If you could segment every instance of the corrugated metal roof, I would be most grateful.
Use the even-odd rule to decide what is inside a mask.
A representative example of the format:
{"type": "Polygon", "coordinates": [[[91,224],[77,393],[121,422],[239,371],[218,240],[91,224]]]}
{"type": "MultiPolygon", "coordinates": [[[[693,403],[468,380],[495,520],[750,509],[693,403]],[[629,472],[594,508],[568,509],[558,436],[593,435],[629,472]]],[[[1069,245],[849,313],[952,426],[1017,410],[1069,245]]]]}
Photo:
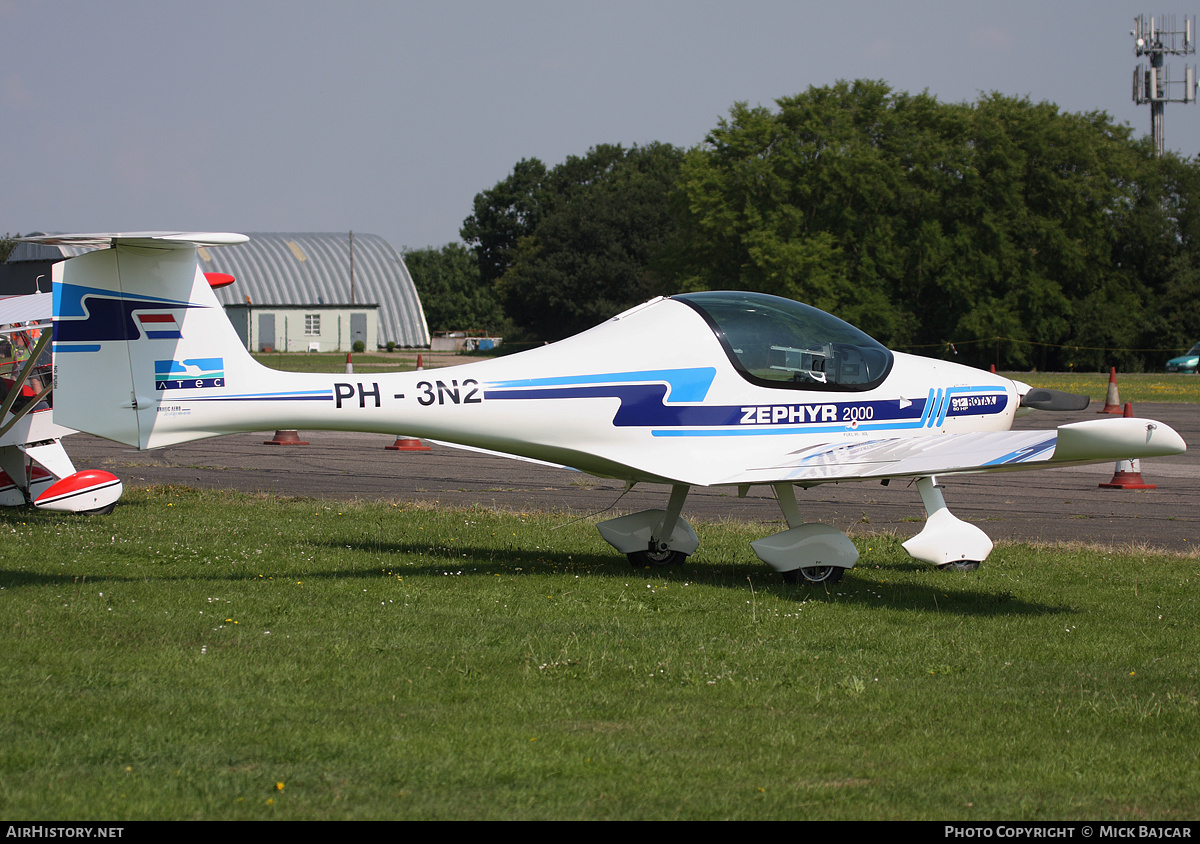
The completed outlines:
{"type": "Polygon", "coordinates": [[[353,237],[354,293],[351,299],[349,233],[247,233],[248,243],[199,251],[206,270],[232,274],[238,282],[215,292],[223,304],[244,303],[247,295],[253,305],[291,304],[379,304],[379,343],[393,341],[400,346],[428,346],[429,334],[415,285],[399,253],[379,235],[355,233],[353,237]]]}
{"type": "MultiPolygon", "coordinates": [[[[238,283],[214,291],[222,304],[244,304],[247,295],[253,305],[299,305],[308,304],[345,305],[353,303],[378,305],[378,343],[393,341],[400,346],[429,346],[429,333],[415,285],[399,253],[379,235],[355,233],[353,237],[354,292],[352,301],[350,279],[350,233],[246,233],[250,240],[244,244],[199,250],[206,271],[232,274],[238,283]]],[[[19,243],[9,260],[49,259],[79,255],[91,248],[19,243]]]]}

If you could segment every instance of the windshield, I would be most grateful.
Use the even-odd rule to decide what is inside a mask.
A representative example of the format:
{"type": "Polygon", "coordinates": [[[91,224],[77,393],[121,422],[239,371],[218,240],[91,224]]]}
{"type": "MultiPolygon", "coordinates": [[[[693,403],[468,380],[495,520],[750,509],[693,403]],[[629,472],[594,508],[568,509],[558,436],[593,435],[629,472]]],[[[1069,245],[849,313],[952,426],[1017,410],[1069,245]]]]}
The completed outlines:
{"type": "Polygon", "coordinates": [[[696,309],[710,324],[734,366],[747,381],[764,386],[810,390],[861,391],[877,387],[889,370],[893,359],[890,351],[854,326],[820,310],[785,298],[750,292],[701,292],[671,297],[696,309]]]}

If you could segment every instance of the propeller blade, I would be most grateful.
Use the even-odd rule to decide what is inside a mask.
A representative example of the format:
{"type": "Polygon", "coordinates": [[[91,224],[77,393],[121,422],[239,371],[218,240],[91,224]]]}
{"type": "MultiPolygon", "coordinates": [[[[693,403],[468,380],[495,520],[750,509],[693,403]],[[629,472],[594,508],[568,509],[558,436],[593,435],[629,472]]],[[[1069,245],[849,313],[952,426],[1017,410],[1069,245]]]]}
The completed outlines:
{"type": "Polygon", "coordinates": [[[1020,406],[1045,411],[1078,411],[1086,409],[1090,402],[1090,396],[1073,394],[1065,392],[1040,388],[1034,388],[1021,396],[1020,406]]]}

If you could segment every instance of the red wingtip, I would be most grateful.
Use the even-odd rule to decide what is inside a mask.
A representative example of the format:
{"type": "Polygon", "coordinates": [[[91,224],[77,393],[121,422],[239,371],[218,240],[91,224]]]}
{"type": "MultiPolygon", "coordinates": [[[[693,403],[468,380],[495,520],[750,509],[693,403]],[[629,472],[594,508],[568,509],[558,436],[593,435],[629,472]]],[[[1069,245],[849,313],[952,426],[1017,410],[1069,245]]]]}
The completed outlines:
{"type": "Polygon", "coordinates": [[[44,509],[65,512],[108,512],[120,497],[124,487],[117,477],[103,470],[89,469],[72,474],[54,483],[41,493],[34,502],[37,507],[44,509]]]}

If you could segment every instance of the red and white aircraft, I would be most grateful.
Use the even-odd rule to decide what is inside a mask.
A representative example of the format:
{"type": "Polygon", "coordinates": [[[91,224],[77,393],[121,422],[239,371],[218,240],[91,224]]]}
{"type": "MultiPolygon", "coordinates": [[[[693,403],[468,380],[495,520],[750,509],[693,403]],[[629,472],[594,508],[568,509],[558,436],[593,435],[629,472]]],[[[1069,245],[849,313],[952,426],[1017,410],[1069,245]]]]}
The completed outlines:
{"type": "Polygon", "coordinates": [[[1082,408],[1088,399],[1041,389],[979,370],[890,351],[851,325],[805,304],[744,291],[691,293],[651,300],[567,340],[526,352],[437,372],[346,375],[287,373],[263,368],[248,354],[218,303],[197,257],[198,248],[245,242],[244,235],[151,232],[37,237],[32,241],[102,247],[54,266],[54,375],[62,423],[144,449],[237,432],[298,428],[408,434],[463,447],[566,466],[595,475],[671,487],[668,505],[600,523],[601,536],[639,566],[680,562],[700,541],[680,514],[691,486],[773,487],[789,529],[751,544],[759,557],[794,581],[834,582],[859,556],[849,538],[831,526],[805,523],[794,488],[858,480],[914,478],[929,517],[922,531],[903,545],[915,558],[943,567],[972,568],[989,555],[993,543],[981,530],[952,516],[935,481],[938,475],[1040,468],[1177,454],[1187,446],[1167,425],[1147,419],[1106,418],[1042,431],[1011,431],[1017,412],[1082,408]]]}
{"type": "Polygon", "coordinates": [[[110,473],[98,470],[76,471],[61,442],[61,438],[76,432],[55,423],[51,403],[53,399],[49,354],[43,355],[51,336],[52,294],[38,294],[0,298],[0,472],[0,506],[20,506],[30,504],[45,509],[72,512],[106,512],[112,509],[122,492],[122,482],[110,473]]]}

